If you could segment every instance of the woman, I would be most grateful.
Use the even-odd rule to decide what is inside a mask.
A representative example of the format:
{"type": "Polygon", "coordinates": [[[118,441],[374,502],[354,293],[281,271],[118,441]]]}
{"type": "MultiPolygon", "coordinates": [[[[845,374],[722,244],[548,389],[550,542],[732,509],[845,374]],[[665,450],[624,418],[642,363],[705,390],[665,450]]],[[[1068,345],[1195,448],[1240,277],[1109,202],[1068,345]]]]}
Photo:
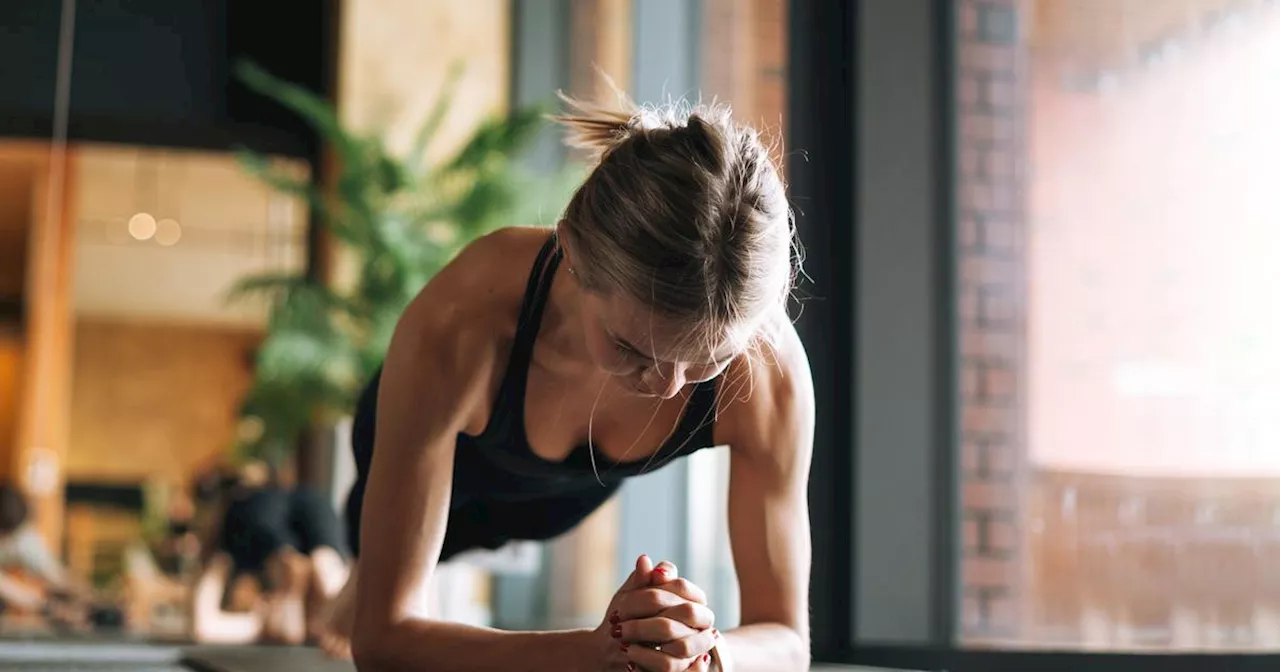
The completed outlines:
{"type": "Polygon", "coordinates": [[[91,588],[71,575],[63,565],[52,553],[37,529],[30,523],[30,508],[26,496],[14,485],[4,482],[0,487],[0,608],[11,606],[30,611],[44,610],[51,616],[74,613],[84,606],[85,601],[92,597],[91,588]],[[44,590],[39,590],[27,583],[11,576],[7,572],[12,569],[21,570],[42,584],[44,590]]]}
{"type": "Polygon", "coordinates": [[[348,574],[339,522],[328,502],[308,489],[284,489],[267,464],[253,460],[241,469],[238,480],[229,486],[215,529],[209,531],[210,544],[203,570],[192,589],[190,617],[193,638],[200,643],[248,643],[260,641],[301,644],[316,624],[315,616],[339,591],[348,574]],[[233,612],[222,608],[229,587],[239,575],[257,576],[262,587],[262,600],[249,611],[233,612]]]}
{"type": "Polygon", "coordinates": [[[353,576],[338,599],[325,648],[340,654],[347,631],[360,670],[703,670],[715,667],[776,672],[807,669],[807,590],[810,550],[805,492],[812,442],[813,397],[806,355],[785,311],[794,275],[792,222],[781,179],[757,133],[732,122],[725,109],[699,107],[688,113],[607,109],[566,99],[575,112],[562,118],[573,145],[597,153],[596,166],[569,203],[555,231],[507,228],[471,244],[420,293],[398,324],[384,367],[358,405],[353,436],[359,476],[346,511],[359,559],[353,576]],[[548,539],[571,529],[610,497],[627,477],[653,470],[695,450],[727,444],[732,457],[729,518],[741,594],[742,628],[718,634],[700,589],[642,558],[593,631],[508,632],[433,621],[414,608],[438,563],[470,548],[495,548],[512,539],[548,539]]]}

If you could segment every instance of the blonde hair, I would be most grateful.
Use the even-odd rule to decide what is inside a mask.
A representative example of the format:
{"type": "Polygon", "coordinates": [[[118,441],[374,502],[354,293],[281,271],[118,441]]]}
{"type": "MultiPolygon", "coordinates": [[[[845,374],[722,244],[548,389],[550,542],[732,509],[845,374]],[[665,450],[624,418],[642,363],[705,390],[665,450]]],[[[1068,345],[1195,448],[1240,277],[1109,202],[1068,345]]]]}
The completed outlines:
{"type": "Polygon", "coordinates": [[[728,106],[671,104],[657,109],[641,109],[622,96],[614,108],[561,96],[570,110],[553,118],[567,127],[567,145],[589,152],[595,166],[568,204],[560,225],[562,241],[570,252],[575,273],[586,289],[604,292],[620,289],[662,315],[710,338],[749,323],[771,309],[785,304],[795,277],[794,221],[781,177],[757,131],[733,121],[728,106]]]}

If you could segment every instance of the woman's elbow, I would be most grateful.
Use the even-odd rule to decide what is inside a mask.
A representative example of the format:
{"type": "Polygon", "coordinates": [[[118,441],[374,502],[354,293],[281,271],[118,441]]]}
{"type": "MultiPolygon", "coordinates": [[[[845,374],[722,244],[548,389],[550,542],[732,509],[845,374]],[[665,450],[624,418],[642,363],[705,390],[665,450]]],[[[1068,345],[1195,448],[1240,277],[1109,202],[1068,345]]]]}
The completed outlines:
{"type": "Polygon", "coordinates": [[[352,635],[351,646],[351,652],[354,664],[359,672],[391,672],[390,657],[388,653],[388,638],[386,632],[378,632],[374,629],[357,625],[352,635]]]}

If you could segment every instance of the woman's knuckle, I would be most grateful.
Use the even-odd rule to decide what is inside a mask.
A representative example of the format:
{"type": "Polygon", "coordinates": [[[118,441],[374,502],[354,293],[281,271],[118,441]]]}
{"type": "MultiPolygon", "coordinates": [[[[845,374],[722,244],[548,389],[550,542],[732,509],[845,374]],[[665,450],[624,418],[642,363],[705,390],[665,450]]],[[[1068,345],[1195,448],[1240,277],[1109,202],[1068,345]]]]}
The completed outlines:
{"type": "Polygon", "coordinates": [[[697,611],[693,604],[685,602],[672,608],[672,615],[678,620],[686,622],[696,617],[697,611]]]}

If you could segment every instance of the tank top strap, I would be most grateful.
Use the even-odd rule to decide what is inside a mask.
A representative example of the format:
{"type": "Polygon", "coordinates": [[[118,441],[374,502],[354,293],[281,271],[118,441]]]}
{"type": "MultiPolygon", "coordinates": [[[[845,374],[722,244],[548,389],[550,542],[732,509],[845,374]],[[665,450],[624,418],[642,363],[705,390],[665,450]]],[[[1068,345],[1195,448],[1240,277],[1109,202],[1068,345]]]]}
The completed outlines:
{"type": "Polygon", "coordinates": [[[548,302],[555,274],[562,257],[556,234],[552,233],[542,247],[533,265],[527,282],[508,366],[509,372],[527,370],[546,306],[548,302]]]}
{"type": "Polygon", "coordinates": [[[677,436],[672,438],[679,440],[680,444],[677,449],[680,454],[688,454],[703,448],[713,447],[716,416],[718,411],[717,402],[719,377],[698,383],[695,387],[678,426],[677,436]]]}
{"type": "Polygon", "coordinates": [[[524,389],[534,345],[549,296],[555,272],[563,255],[554,231],[542,246],[531,268],[522,300],[515,333],[502,382],[495,398],[488,426],[482,436],[492,437],[505,445],[523,434],[524,389]]]}

